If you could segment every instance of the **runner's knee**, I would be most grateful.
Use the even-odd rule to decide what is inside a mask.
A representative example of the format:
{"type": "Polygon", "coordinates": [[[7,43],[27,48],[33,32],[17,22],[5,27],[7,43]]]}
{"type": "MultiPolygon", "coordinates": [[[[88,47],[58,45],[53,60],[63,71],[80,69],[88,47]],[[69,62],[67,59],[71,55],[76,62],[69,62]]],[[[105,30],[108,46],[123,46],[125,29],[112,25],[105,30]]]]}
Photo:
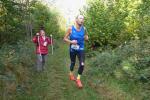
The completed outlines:
{"type": "Polygon", "coordinates": [[[84,66],[84,62],[81,62],[81,66],[84,66]]]}
{"type": "Polygon", "coordinates": [[[81,62],[80,66],[83,67],[84,67],[84,62],[81,62]]]}

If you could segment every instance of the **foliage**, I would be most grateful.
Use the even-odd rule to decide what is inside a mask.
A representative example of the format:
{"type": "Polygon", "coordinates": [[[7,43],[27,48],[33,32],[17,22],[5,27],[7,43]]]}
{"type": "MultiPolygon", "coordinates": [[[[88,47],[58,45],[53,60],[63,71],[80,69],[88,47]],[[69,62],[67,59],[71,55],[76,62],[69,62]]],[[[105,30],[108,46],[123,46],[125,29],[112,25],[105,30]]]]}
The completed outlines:
{"type": "Polygon", "coordinates": [[[46,32],[49,34],[56,34],[56,36],[59,31],[58,17],[58,13],[55,11],[48,10],[51,9],[47,7],[39,2],[31,2],[30,9],[32,23],[34,27],[34,31],[33,31],[34,33],[39,31],[40,26],[46,27],[45,28],[46,32]]]}
{"type": "MultiPolygon", "coordinates": [[[[124,45],[113,50],[107,51],[100,53],[95,54],[97,55],[91,62],[90,66],[93,66],[89,71],[90,74],[94,76],[98,76],[112,78],[121,82],[134,82],[134,84],[143,84],[141,88],[144,90],[146,88],[147,92],[149,88],[148,87],[150,83],[150,73],[149,75],[150,67],[150,40],[149,38],[141,41],[139,40],[131,41],[124,45]]],[[[140,95],[142,95],[141,92],[140,95]]]]}
{"type": "Polygon", "coordinates": [[[41,26],[46,28],[45,29],[46,33],[49,33],[46,35],[55,34],[56,37],[58,37],[62,31],[61,29],[60,31],[60,25],[59,23],[60,19],[63,20],[56,10],[53,10],[53,11],[45,5],[40,2],[36,0],[25,0],[21,1],[13,0],[1,0],[0,3],[1,8],[0,9],[0,15],[1,13],[0,20],[0,43],[1,45],[5,43],[13,44],[20,40],[22,40],[26,38],[26,37],[31,38],[32,38],[33,35],[38,32],[41,26]]]}
{"type": "Polygon", "coordinates": [[[7,44],[3,45],[0,51],[1,56],[0,59],[0,78],[1,84],[0,95],[1,93],[3,98],[4,97],[8,96],[8,98],[12,98],[11,96],[15,94],[18,92],[26,92],[27,94],[30,88],[28,84],[30,83],[29,76],[30,78],[30,70],[33,68],[34,64],[35,61],[32,59],[35,59],[33,55],[34,53],[33,49],[33,45],[29,42],[31,41],[19,41],[16,46],[8,45],[7,44]],[[10,95],[11,93],[12,95],[10,95]]]}
{"type": "Polygon", "coordinates": [[[119,0],[106,2],[105,0],[94,0],[89,3],[87,9],[85,9],[85,12],[83,12],[85,15],[85,25],[88,30],[90,38],[89,46],[86,48],[89,48],[87,49],[100,47],[99,51],[101,51],[110,48],[115,48],[121,45],[130,40],[139,39],[143,39],[148,36],[150,35],[149,33],[150,25],[149,17],[150,5],[148,0],[119,0]]]}
{"type": "Polygon", "coordinates": [[[6,43],[10,42],[9,43],[15,42],[18,38],[21,39],[23,39],[21,38],[25,35],[24,32],[25,34],[25,29],[22,27],[24,27],[23,24],[23,12],[22,14],[23,8],[22,9],[21,4],[18,3],[13,0],[1,0],[0,3],[1,8],[0,9],[0,15],[1,13],[0,20],[0,44],[6,43]]]}

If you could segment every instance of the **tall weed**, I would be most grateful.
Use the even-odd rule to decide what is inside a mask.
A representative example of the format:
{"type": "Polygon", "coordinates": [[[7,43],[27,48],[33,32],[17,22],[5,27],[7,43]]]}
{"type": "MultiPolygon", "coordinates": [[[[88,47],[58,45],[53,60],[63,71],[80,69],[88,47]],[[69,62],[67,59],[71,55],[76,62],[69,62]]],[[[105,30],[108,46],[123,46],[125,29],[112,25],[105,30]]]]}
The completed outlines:
{"type": "Polygon", "coordinates": [[[0,93],[5,100],[6,97],[10,99],[15,95],[10,95],[13,94],[17,94],[15,93],[22,91],[20,92],[25,92],[26,89],[27,93],[29,89],[28,85],[30,82],[29,78],[33,67],[34,66],[33,62],[34,62],[33,60],[35,56],[34,55],[33,43],[32,42],[27,40],[28,41],[20,41],[16,44],[18,45],[4,45],[0,50],[0,76],[1,86],[0,93]]]}

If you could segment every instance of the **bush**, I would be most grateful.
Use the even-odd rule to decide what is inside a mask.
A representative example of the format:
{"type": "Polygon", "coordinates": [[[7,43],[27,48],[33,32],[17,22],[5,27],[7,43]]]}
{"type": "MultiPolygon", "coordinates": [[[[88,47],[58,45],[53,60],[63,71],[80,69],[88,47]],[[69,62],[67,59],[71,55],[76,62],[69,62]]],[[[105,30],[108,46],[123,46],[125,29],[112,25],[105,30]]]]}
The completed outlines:
{"type": "Polygon", "coordinates": [[[121,46],[113,50],[111,50],[100,53],[94,54],[97,55],[94,60],[91,61],[91,67],[92,65],[97,72],[97,73],[101,73],[102,75],[113,76],[118,79],[118,78],[122,80],[128,80],[142,82],[150,82],[150,76],[149,72],[150,68],[150,40],[149,38],[141,41],[139,40],[132,41],[128,43],[123,46],[121,46]]]}
{"type": "Polygon", "coordinates": [[[2,47],[0,51],[1,56],[0,57],[0,81],[2,82],[2,86],[0,90],[0,91],[3,95],[4,96],[8,96],[8,98],[11,98],[11,95],[9,95],[8,94],[15,94],[18,90],[22,92],[27,89],[29,88],[27,84],[28,84],[30,80],[29,79],[31,73],[30,72],[30,71],[33,67],[34,63],[33,65],[34,60],[33,62],[34,55],[33,57],[34,52],[33,48],[34,48],[32,43],[30,42],[32,41],[20,41],[16,44],[18,45],[7,45],[7,44],[3,46],[2,47]]]}

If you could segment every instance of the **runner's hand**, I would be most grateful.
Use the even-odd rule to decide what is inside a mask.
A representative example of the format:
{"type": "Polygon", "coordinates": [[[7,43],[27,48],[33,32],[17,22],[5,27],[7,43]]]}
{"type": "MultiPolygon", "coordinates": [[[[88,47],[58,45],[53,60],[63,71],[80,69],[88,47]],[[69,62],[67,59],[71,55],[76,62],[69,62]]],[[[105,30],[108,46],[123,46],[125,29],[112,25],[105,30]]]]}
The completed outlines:
{"type": "Polygon", "coordinates": [[[77,44],[77,40],[72,40],[71,43],[72,44],[76,45],[77,44]]]}

